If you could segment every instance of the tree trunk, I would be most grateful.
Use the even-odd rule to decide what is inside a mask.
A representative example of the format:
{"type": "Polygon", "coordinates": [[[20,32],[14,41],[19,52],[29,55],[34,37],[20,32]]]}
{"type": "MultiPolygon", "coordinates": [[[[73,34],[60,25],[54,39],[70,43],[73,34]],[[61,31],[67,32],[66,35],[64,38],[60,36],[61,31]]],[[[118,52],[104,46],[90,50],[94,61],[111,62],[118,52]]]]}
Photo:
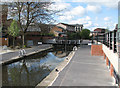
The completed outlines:
{"type": "Polygon", "coordinates": [[[23,33],[22,38],[23,45],[22,45],[24,49],[25,41],[25,35],[23,33]]]}
{"type": "Polygon", "coordinates": [[[13,37],[13,48],[15,47],[14,40],[15,42],[15,37],[13,37]]]}

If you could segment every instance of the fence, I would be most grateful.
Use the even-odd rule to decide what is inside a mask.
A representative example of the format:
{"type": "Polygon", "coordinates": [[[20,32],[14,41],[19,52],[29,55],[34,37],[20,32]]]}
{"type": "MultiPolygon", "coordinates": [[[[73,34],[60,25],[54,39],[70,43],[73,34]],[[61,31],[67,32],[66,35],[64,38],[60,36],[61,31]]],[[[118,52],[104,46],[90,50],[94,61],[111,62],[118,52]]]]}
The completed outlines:
{"type": "Polygon", "coordinates": [[[106,33],[98,33],[93,39],[97,41],[98,42],[100,42],[105,45],[111,50],[113,50],[114,53],[118,53],[120,57],[120,33],[118,32],[116,31],[118,30],[113,30],[115,31],[111,31],[106,33]]]}
{"type": "MultiPolygon", "coordinates": [[[[117,30],[115,30],[105,33],[97,33],[97,34],[94,38],[94,40],[98,41],[96,42],[101,42],[103,44],[107,46],[107,48],[110,48],[107,50],[112,50],[114,54],[115,53],[116,53],[115,56],[117,53],[120,59],[120,32],[117,32],[117,30]]],[[[117,74],[115,67],[114,69],[115,65],[113,60],[111,60],[111,59],[109,56],[108,63],[110,70],[112,68],[113,70],[113,75],[115,79],[117,85],[118,83],[120,86],[120,81],[119,78],[120,80],[120,76],[119,74],[118,76],[119,72],[117,74]],[[114,66],[112,65],[114,64],[114,66]],[[113,66],[113,69],[112,67],[113,66]]],[[[117,58],[115,61],[117,62],[117,58]]],[[[107,57],[108,59],[108,56],[107,57]]]]}

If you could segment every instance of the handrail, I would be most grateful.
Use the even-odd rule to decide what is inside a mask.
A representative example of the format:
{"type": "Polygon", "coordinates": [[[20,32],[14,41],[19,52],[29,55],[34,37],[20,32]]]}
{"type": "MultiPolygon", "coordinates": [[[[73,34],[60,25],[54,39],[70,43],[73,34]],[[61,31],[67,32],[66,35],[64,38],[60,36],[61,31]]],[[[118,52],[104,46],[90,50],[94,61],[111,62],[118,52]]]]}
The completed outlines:
{"type": "Polygon", "coordinates": [[[102,33],[98,32],[96,36],[94,37],[96,38],[92,38],[98,42],[100,42],[105,45],[111,50],[113,50],[114,53],[118,53],[118,40],[120,33],[117,32],[117,30],[112,30],[114,31],[110,31],[106,33],[102,33]]]}

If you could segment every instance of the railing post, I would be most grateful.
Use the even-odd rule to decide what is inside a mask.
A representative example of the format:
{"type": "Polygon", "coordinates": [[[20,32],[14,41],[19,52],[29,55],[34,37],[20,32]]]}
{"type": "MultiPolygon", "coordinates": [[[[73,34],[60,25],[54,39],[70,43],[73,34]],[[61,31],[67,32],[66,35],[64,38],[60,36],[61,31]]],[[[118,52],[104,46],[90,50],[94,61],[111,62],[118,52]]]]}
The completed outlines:
{"type": "Polygon", "coordinates": [[[107,47],[107,33],[105,33],[105,44],[107,47]]]}
{"type": "Polygon", "coordinates": [[[97,44],[98,42],[98,32],[97,34],[97,44]]]}
{"type": "Polygon", "coordinates": [[[118,53],[120,59],[120,32],[118,32],[118,53]]]}
{"type": "Polygon", "coordinates": [[[93,43],[93,31],[92,33],[92,45],[93,43]]]}
{"type": "Polygon", "coordinates": [[[106,33],[107,41],[106,45],[107,45],[108,48],[108,33],[106,33]]]}
{"type": "Polygon", "coordinates": [[[109,48],[109,31],[108,34],[108,40],[107,45],[109,48]]]}
{"type": "Polygon", "coordinates": [[[115,54],[117,51],[116,47],[117,49],[116,45],[116,30],[114,30],[114,43],[113,48],[114,46],[113,51],[115,54]]]}
{"type": "Polygon", "coordinates": [[[104,45],[106,40],[105,37],[105,32],[103,35],[103,43],[104,45]]]}
{"type": "Polygon", "coordinates": [[[112,48],[112,32],[110,32],[110,51],[112,48]]]}

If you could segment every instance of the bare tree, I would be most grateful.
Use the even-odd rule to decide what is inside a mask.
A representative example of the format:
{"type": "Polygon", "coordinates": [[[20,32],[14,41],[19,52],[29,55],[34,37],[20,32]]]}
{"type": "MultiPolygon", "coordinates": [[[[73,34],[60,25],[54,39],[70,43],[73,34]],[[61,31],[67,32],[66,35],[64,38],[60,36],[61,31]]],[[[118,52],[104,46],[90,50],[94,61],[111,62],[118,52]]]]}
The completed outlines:
{"type": "Polygon", "coordinates": [[[28,28],[31,24],[42,23],[47,23],[51,22],[51,19],[53,22],[54,18],[53,20],[55,14],[61,11],[54,11],[49,9],[49,6],[54,2],[15,2],[10,4],[9,5],[9,17],[14,17],[12,18],[18,20],[20,27],[23,41],[23,45],[25,45],[25,34],[28,28]]]}

